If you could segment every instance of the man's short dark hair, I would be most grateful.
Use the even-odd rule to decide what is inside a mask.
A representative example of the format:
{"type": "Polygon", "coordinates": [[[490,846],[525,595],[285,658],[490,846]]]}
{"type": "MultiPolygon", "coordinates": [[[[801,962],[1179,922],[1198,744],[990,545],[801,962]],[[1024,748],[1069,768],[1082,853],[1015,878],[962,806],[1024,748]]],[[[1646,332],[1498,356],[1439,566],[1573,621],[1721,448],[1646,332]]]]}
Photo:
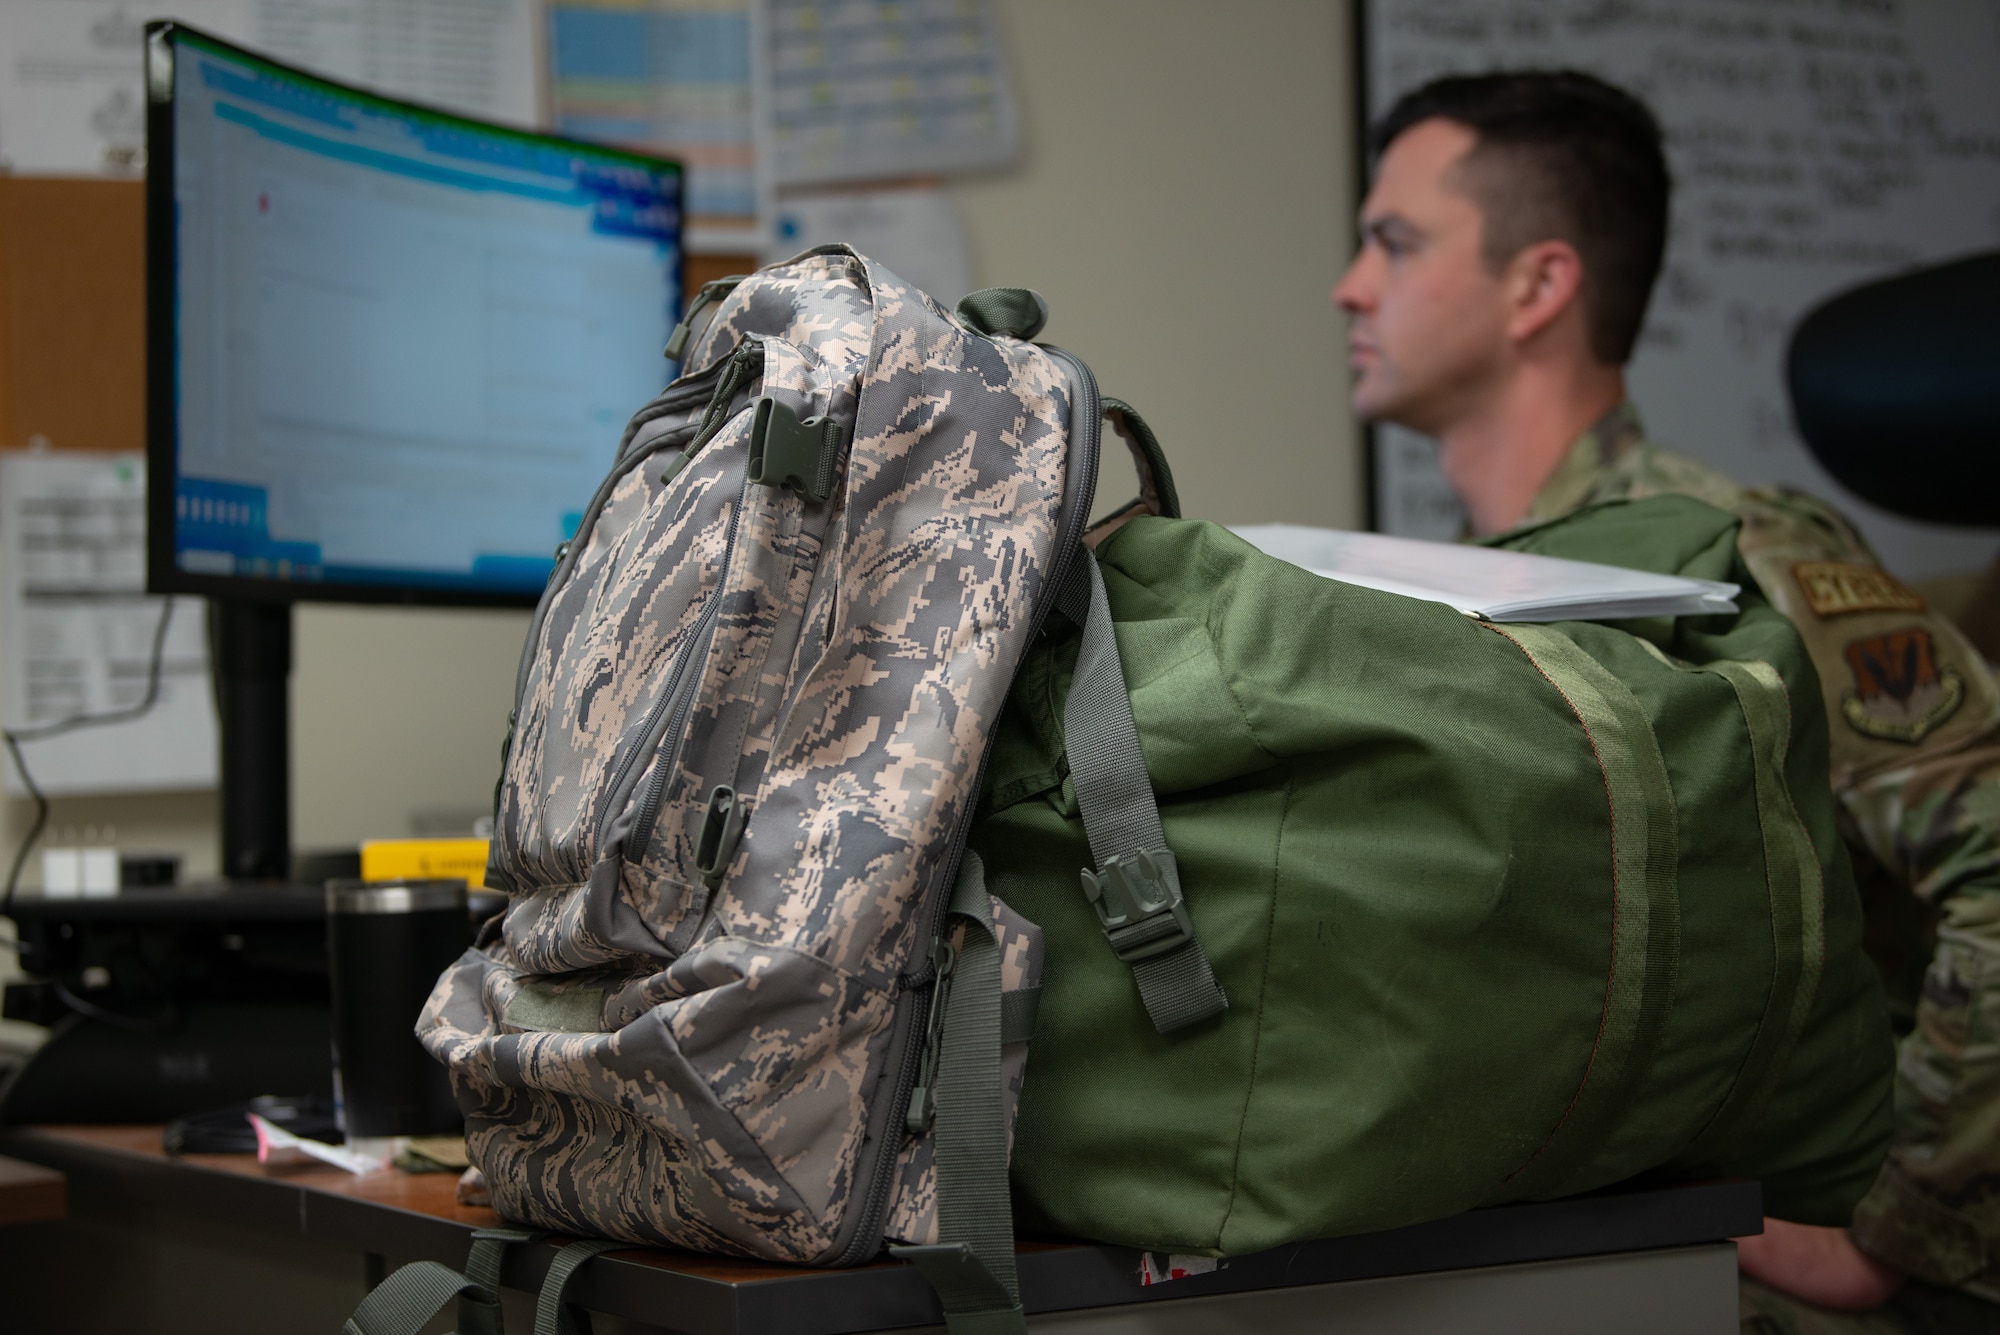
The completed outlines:
{"type": "Polygon", "coordinates": [[[1584,272],[1581,292],[1593,354],[1608,364],[1624,364],[1632,355],[1665,246],[1670,185],[1657,119],[1638,98],[1591,75],[1565,69],[1442,77],[1402,96],[1372,130],[1371,150],[1378,157],[1398,136],[1420,122],[1438,117],[1465,125],[1478,139],[1460,168],[1465,191],[1483,210],[1483,256],[1495,272],[1529,244],[1548,239],[1566,240],[1579,252],[1584,272]]]}

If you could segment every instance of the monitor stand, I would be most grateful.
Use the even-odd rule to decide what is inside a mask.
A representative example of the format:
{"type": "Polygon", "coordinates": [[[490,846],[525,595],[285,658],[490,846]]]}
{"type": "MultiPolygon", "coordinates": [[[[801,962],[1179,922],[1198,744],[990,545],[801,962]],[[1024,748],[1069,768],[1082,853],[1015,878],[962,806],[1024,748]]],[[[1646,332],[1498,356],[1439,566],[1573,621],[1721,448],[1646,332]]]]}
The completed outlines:
{"type": "Polygon", "coordinates": [[[292,609],[290,603],[217,598],[210,602],[209,630],[220,737],[220,797],[221,873],[230,880],[283,880],[291,874],[289,803],[289,676],[292,664],[292,609]]]}

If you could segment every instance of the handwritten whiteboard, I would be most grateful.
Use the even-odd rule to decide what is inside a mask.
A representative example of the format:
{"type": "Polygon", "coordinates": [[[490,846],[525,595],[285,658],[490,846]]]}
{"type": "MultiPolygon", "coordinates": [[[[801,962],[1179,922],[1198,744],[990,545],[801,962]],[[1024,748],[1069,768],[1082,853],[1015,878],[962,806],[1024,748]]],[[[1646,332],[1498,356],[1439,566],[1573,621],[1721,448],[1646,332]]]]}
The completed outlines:
{"type": "MultiPolygon", "coordinates": [[[[1786,483],[1829,496],[1860,523],[1889,566],[1914,579],[1980,569],[2000,550],[2000,532],[1922,525],[1890,516],[1845,493],[1811,458],[1793,429],[1782,373],[1788,334],[1800,316],[1828,295],[1866,280],[2000,246],[2000,3],[1990,0],[1630,0],[1364,0],[1364,87],[1372,118],[1401,93],[1443,73],[1567,66],[1588,70],[1643,96],[1663,122],[1675,190],[1667,259],[1627,381],[1653,440],[1716,465],[1745,481],[1786,483]]],[[[1446,536],[1461,520],[1428,441],[1385,427],[1375,443],[1377,527],[1414,536],[1446,536]]]]}

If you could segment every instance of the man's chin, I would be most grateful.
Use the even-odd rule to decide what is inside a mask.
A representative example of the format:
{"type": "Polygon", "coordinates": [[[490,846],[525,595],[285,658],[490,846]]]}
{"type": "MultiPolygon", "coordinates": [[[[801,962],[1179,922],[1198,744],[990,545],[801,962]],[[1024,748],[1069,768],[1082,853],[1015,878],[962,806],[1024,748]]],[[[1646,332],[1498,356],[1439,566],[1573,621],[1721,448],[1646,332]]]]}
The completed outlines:
{"type": "Polygon", "coordinates": [[[1384,396],[1372,391],[1363,377],[1357,376],[1350,390],[1350,405],[1353,412],[1362,420],[1371,423],[1383,423],[1384,396]]]}
{"type": "Polygon", "coordinates": [[[1355,366],[1350,391],[1350,404],[1353,412],[1364,422],[1377,425],[1401,425],[1399,410],[1404,406],[1392,386],[1383,382],[1379,367],[1355,366]]]}
{"type": "Polygon", "coordinates": [[[1436,434],[1431,429],[1415,420],[1422,416],[1407,399],[1384,393],[1370,393],[1366,385],[1356,385],[1350,396],[1351,408],[1362,421],[1375,426],[1396,426],[1427,436],[1436,434]]]}
{"type": "Polygon", "coordinates": [[[1405,425],[1400,418],[1397,404],[1383,396],[1371,396],[1358,389],[1351,396],[1351,408],[1360,419],[1372,425],[1405,425]]]}

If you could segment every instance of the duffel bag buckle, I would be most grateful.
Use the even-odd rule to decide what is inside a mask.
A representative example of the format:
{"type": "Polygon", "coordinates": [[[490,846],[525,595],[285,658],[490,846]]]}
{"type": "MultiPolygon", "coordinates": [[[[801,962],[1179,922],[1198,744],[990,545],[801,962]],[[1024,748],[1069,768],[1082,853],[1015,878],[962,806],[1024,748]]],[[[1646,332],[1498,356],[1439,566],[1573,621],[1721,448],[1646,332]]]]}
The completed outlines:
{"type": "Polygon", "coordinates": [[[1169,849],[1159,848],[1116,855],[1106,860],[1095,874],[1087,869],[1081,872],[1084,891],[1095,908],[1108,941],[1117,957],[1129,964],[1171,952],[1194,938],[1194,928],[1184,905],[1175,857],[1169,849]]]}

